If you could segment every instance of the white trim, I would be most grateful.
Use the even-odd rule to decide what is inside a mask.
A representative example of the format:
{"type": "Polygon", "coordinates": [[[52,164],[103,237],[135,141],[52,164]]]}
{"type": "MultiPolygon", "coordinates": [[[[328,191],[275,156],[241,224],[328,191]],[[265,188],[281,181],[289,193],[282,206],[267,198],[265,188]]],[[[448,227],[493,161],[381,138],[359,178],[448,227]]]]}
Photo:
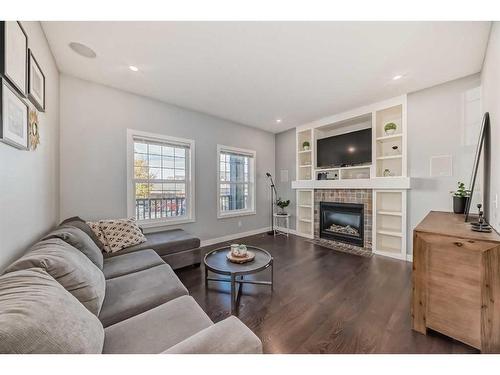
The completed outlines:
{"type": "Polygon", "coordinates": [[[380,251],[374,251],[372,248],[372,253],[375,255],[377,255],[391,258],[404,261],[407,261],[407,256],[399,253],[395,253],[380,251]]]}
{"type": "MultiPolygon", "coordinates": [[[[218,216],[217,217],[218,219],[222,219],[234,217],[240,217],[245,216],[256,215],[256,211],[254,210],[232,210],[234,211],[229,211],[226,213],[222,213],[218,212],[218,216]]],[[[217,210],[220,211],[220,209],[217,210]]]]}
{"type": "Polygon", "coordinates": [[[222,219],[252,215],[256,215],[256,163],[256,151],[252,150],[217,144],[217,152],[216,156],[217,170],[217,174],[216,178],[217,182],[216,193],[217,215],[217,219],[222,219]],[[220,187],[222,183],[220,179],[220,154],[225,151],[250,157],[249,169],[249,183],[251,198],[251,207],[243,210],[235,210],[222,213],[220,209],[220,187]]]}
{"type": "Polygon", "coordinates": [[[156,228],[165,226],[176,225],[187,223],[191,223],[196,221],[195,209],[195,140],[177,137],[173,137],[162,134],[151,133],[128,128],[126,132],[127,164],[127,185],[126,204],[128,217],[135,217],[134,190],[134,137],[141,137],[147,140],[157,140],[186,146],[189,148],[188,169],[186,172],[186,196],[188,212],[186,216],[179,218],[171,218],[137,221],[140,226],[144,228],[156,228]]]}
{"type": "Polygon", "coordinates": [[[384,109],[398,105],[400,105],[404,103],[404,107],[406,107],[406,101],[407,95],[406,94],[395,97],[389,99],[353,109],[345,112],[330,116],[325,117],[296,127],[296,131],[298,132],[306,130],[309,128],[316,128],[321,127],[326,125],[330,125],[338,122],[365,115],[379,110],[384,109]]]}
{"type": "Polygon", "coordinates": [[[230,241],[237,238],[246,237],[270,231],[271,227],[263,227],[265,228],[261,228],[249,231],[232,234],[220,237],[205,240],[201,240],[200,247],[203,247],[213,245],[219,243],[230,241]]]}
{"type": "Polygon", "coordinates": [[[396,189],[400,190],[405,189],[410,189],[411,187],[412,179],[408,177],[374,177],[376,178],[364,179],[314,180],[295,180],[291,182],[292,189],[306,190],[309,189],[372,189],[383,190],[387,189],[391,190],[396,189]]]}
{"type": "Polygon", "coordinates": [[[137,222],[140,227],[144,229],[158,229],[163,227],[167,227],[173,225],[177,225],[184,224],[193,223],[197,220],[189,218],[182,217],[180,218],[169,218],[138,221],[137,222]]]}
{"type": "Polygon", "coordinates": [[[285,233],[288,232],[290,234],[296,235],[300,236],[295,229],[288,229],[284,227],[279,226],[275,226],[275,229],[285,233]]]}

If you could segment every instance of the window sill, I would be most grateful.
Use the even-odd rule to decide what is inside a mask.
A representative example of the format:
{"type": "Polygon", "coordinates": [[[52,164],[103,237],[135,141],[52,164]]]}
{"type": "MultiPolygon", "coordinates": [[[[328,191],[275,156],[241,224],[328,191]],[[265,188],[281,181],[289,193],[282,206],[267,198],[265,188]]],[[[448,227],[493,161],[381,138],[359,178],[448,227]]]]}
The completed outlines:
{"type": "Polygon", "coordinates": [[[181,218],[183,219],[159,220],[137,221],[137,223],[141,228],[146,229],[151,229],[155,228],[156,229],[164,227],[169,227],[169,226],[185,224],[190,223],[194,223],[196,220],[193,218],[181,218]]]}
{"type": "Polygon", "coordinates": [[[246,210],[248,211],[239,211],[223,213],[218,212],[218,216],[217,214],[218,219],[222,219],[229,218],[245,216],[256,215],[256,211],[254,210],[250,211],[246,210]]]}

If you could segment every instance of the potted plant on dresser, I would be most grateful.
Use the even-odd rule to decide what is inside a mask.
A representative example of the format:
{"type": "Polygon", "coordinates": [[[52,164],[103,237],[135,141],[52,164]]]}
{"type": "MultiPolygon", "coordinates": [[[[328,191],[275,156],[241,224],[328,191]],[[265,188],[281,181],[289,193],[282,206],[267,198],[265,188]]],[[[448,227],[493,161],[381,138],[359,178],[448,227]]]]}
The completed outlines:
{"type": "Polygon", "coordinates": [[[465,189],[465,184],[462,182],[458,182],[458,187],[456,191],[452,191],[453,197],[453,209],[454,213],[458,214],[462,214],[464,213],[467,201],[470,197],[470,190],[465,189]]]}

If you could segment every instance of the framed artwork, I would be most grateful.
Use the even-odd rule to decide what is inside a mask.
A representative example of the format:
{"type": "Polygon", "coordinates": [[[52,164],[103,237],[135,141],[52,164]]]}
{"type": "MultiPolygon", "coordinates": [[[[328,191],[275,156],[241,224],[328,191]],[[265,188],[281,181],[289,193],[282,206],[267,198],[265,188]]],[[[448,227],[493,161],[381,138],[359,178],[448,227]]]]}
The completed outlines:
{"type": "Polygon", "coordinates": [[[19,22],[15,21],[2,21],[0,24],[0,73],[9,80],[9,81],[19,92],[24,98],[27,94],[27,75],[28,39],[27,35],[19,22]]]}
{"type": "Polygon", "coordinates": [[[42,71],[31,50],[29,48],[28,59],[28,97],[30,100],[39,111],[44,112],[45,110],[45,77],[42,71]]]}
{"type": "Polygon", "coordinates": [[[3,78],[0,78],[1,83],[0,98],[1,107],[0,118],[0,140],[10,145],[20,149],[28,150],[29,144],[28,121],[29,123],[29,107],[18,92],[3,78]]]}

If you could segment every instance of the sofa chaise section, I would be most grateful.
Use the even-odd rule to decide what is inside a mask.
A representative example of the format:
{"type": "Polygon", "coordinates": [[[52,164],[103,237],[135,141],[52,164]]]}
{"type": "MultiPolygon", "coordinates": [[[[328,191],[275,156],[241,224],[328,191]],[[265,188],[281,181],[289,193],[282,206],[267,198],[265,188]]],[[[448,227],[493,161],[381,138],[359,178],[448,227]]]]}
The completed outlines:
{"type": "Polygon", "coordinates": [[[200,239],[195,237],[181,229],[175,229],[145,234],[146,242],[133,246],[131,246],[114,253],[105,253],[103,257],[109,258],[146,249],[152,249],[166,262],[174,269],[178,269],[184,267],[192,265],[199,265],[201,261],[200,239]]]}

